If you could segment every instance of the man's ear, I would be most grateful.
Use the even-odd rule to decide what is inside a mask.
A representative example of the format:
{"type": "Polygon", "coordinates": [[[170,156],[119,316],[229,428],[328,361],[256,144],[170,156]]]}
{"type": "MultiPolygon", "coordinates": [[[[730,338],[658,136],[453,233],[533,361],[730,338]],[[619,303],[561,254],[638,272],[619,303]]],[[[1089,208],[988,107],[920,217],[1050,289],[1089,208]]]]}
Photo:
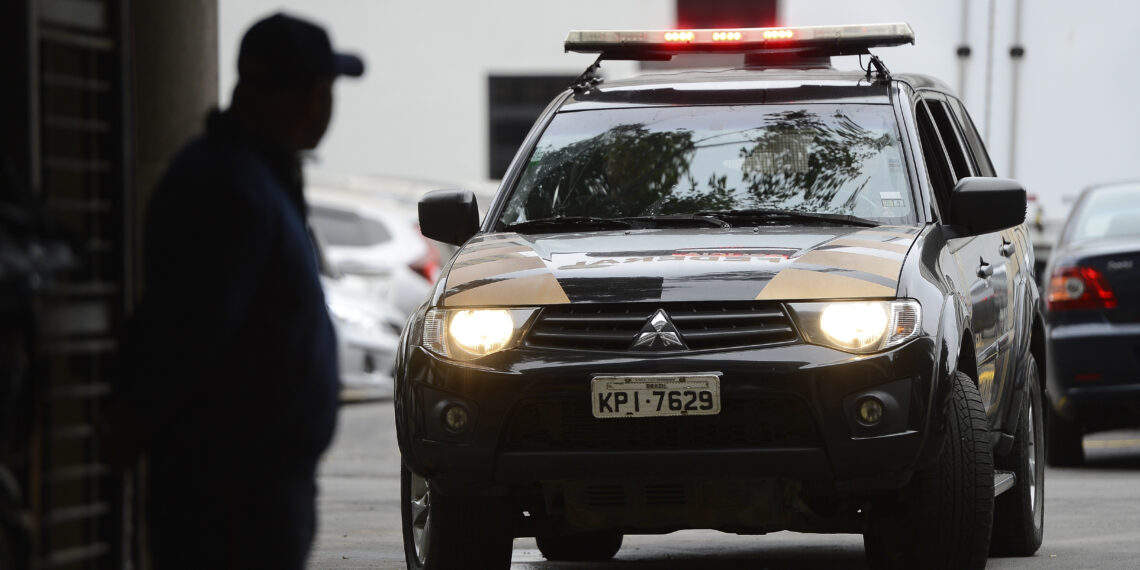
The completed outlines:
{"type": "Polygon", "coordinates": [[[325,113],[324,109],[329,103],[328,99],[331,93],[329,82],[318,81],[314,83],[298,89],[298,98],[297,103],[299,107],[303,107],[306,116],[315,116],[320,117],[325,113]]]}
{"type": "Polygon", "coordinates": [[[304,106],[305,106],[311,109],[315,107],[319,102],[319,83],[313,83],[300,89],[300,96],[302,97],[304,106]]]}

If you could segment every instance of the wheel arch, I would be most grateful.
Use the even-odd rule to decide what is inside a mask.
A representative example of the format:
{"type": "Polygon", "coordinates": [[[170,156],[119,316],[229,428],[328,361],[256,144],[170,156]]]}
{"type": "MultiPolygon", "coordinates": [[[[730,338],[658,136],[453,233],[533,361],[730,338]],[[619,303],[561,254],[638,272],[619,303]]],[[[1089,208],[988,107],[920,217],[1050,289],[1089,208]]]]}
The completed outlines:
{"type": "Polygon", "coordinates": [[[978,375],[977,361],[972,331],[967,328],[963,331],[962,338],[960,342],[959,351],[957,362],[957,370],[966,374],[972,380],[977,388],[979,373],[978,375]]]}
{"type": "Polygon", "coordinates": [[[1047,368],[1047,344],[1045,328],[1041,315],[1038,311],[1034,317],[1031,330],[1030,347],[1030,353],[1036,361],[1040,392],[1042,396],[1043,404],[1048,401],[1048,397],[1046,393],[1047,387],[1047,379],[1050,371],[1047,368]]]}
{"type": "Polygon", "coordinates": [[[937,460],[941,447],[942,435],[946,428],[946,421],[951,403],[951,394],[957,372],[961,370],[970,376],[972,382],[977,385],[977,367],[974,355],[973,336],[969,323],[966,309],[954,295],[945,295],[938,325],[938,357],[934,367],[931,388],[929,394],[928,410],[923,449],[914,465],[915,469],[927,466],[937,460]],[[965,362],[966,370],[962,369],[965,362]]]}

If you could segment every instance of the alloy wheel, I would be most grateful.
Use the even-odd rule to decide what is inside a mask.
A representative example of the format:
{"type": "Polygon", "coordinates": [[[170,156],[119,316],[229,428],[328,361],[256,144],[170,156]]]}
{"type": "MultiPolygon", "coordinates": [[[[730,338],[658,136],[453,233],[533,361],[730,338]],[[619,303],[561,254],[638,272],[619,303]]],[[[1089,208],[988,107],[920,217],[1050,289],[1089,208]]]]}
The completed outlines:
{"type": "Polygon", "coordinates": [[[425,564],[430,545],[432,520],[431,497],[430,485],[426,479],[414,473],[410,473],[410,511],[412,527],[413,541],[417,558],[421,565],[425,564]]]}

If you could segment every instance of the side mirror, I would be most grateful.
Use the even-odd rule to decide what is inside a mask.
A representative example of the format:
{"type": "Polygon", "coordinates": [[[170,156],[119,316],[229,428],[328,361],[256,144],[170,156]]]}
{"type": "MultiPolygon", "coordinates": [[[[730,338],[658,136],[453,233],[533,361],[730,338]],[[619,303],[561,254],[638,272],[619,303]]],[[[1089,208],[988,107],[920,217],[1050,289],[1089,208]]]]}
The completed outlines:
{"type": "Polygon", "coordinates": [[[477,232],[479,227],[479,215],[475,194],[468,190],[437,190],[425,194],[418,203],[418,213],[421,233],[428,238],[458,246],[463,244],[477,232]]]}
{"type": "Polygon", "coordinates": [[[952,190],[950,224],[964,226],[968,235],[978,235],[998,231],[1019,225],[1025,221],[1027,206],[1026,190],[1023,185],[1014,180],[1004,178],[984,177],[968,177],[960,179],[952,190]]]}

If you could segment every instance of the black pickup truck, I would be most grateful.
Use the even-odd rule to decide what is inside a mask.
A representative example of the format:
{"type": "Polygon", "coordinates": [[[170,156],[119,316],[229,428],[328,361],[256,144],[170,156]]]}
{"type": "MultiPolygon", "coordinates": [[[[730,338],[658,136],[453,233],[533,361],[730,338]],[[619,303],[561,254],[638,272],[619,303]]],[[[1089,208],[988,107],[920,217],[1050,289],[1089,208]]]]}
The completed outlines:
{"type": "Polygon", "coordinates": [[[837,71],[829,58],[914,42],[908,25],[570,32],[565,48],[611,59],[661,60],[679,53],[744,53],[740,68],[654,74],[603,83],[596,64],[551,104],[520,149],[483,221],[470,191],[436,191],[419,204],[424,235],[461,246],[405,330],[396,368],[395,415],[403,460],[402,497],[406,556],[409,568],[508,568],[513,537],[533,536],[548,560],[605,560],[617,554],[625,534],[657,534],[698,527],[748,535],[780,531],[862,534],[872,568],[983,568],[990,554],[1032,555],[1041,544],[1043,523],[1042,392],[1045,341],[1025,221],[1026,191],[1018,182],[998,177],[964,105],[942,83],[922,75],[892,74],[876,55],[864,60],[864,71],[837,71]]]}

